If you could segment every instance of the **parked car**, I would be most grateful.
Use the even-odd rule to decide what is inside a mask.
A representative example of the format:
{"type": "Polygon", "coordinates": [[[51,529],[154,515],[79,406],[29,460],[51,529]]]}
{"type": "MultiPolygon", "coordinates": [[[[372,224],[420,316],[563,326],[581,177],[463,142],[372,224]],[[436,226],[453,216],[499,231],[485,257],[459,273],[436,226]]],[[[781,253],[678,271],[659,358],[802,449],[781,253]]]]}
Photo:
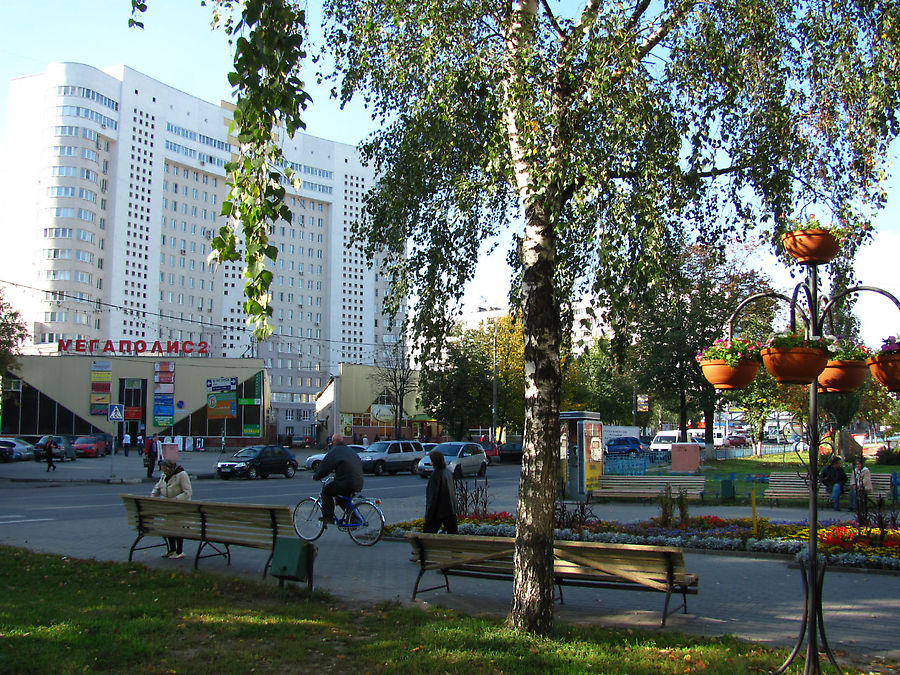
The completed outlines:
{"type": "Polygon", "coordinates": [[[77,437],[73,443],[76,456],[81,457],[101,457],[108,454],[110,450],[108,442],[104,436],[96,434],[77,437]]]}
{"type": "Polygon", "coordinates": [[[418,463],[426,454],[421,444],[417,441],[393,441],[380,441],[366,447],[362,452],[358,453],[363,463],[363,470],[368,473],[373,473],[380,476],[386,473],[393,475],[401,471],[408,471],[412,473],[416,473],[418,463]]]}
{"type": "Polygon", "coordinates": [[[735,435],[729,435],[726,439],[726,445],[730,447],[745,447],[750,444],[745,436],[741,435],[733,434],[735,435]]]}
{"type": "MultiPolygon", "coordinates": [[[[317,470],[319,465],[324,457],[326,453],[317,453],[308,457],[305,461],[305,469],[314,471],[317,470]]],[[[366,448],[361,445],[349,445],[349,447],[357,453],[364,452],[366,448]]]]}
{"type": "Polygon", "coordinates": [[[51,439],[56,445],[54,452],[53,457],[61,461],[70,460],[75,461],[76,455],[71,436],[63,435],[44,435],[35,445],[35,460],[40,461],[45,459],[46,455],[46,449],[51,439]]]}
{"type": "MultiPolygon", "coordinates": [[[[488,459],[482,446],[473,442],[445,442],[437,445],[435,449],[443,454],[448,468],[454,477],[458,478],[467,475],[485,476],[488,463],[488,459]]],[[[433,473],[434,469],[429,456],[425,456],[418,464],[417,471],[422,478],[427,478],[433,473]]]]}
{"type": "Polygon", "coordinates": [[[2,437],[0,440],[0,461],[21,461],[34,459],[35,449],[32,444],[19,438],[7,437],[2,437]]]}
{"type": "Polygon", "coordinates": [[[251,479],[262,478],[275,474],[282,474],[288,478],[293,478],[298,467],[298,463],[294,455],[279,445],[257,445],[246,447],[234,454],[230,460],[218,462],[216,471],[218,476],[223,479],[228,479],[234,476],[251,479]]]}
{"type": "Polygon", "coordinates": [[[489,464],[497,464],[501,463],[501,459],[498,447],[494,441],[487,440],[479,441],[479,445],[483,448],[488,459],[489,464]]]}
{"type": "Polygon", "coordinates": [[[642,453],[643,449],[640,440],[635,437],[620,437],[609,439],[605,444],[605,451],[607,455],[625,455],[636,456],[642,453]]]}
{"type": "Polygon", "coordinates": [[[658,432],[654,438],[650,446],[650,450],[655,452],[670,451],[673,443],[677,443],[681,433],[677,430],[667,430],[658,432]]]}
{"type": "Polygon", "coordinates": [[[523,444],[520,442],[503,443],[499,448],[500,457],[505,461],[512,461],[521,462],[523,451],[523,444]]]}

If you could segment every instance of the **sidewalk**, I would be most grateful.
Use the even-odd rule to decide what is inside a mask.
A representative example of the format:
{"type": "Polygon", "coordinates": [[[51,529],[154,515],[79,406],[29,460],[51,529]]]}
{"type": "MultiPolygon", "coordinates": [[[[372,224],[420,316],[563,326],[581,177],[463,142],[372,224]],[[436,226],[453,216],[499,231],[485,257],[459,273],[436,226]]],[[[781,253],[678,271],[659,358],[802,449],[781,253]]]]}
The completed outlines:
{"type": "MultiPolygon", "coordinates": [[[[110,483],[132,483],[151,480],[146,477],[146,469],[143,465],[141,454],[136,450],[131,450],[127,456],[121,451],[117,454],[99,458],[80,458],[75,461],[56,462],[57,470],[47,473],[45,462],[25,461],[0,464],[0,479],[7,479],[15,481],[37,481],[70,482],[84,481],[110,483]]],[[[182,452],[178,454],[178,461],[194,479],[210,479],[216,477],[216,465],[218,461],[229,458],[239,448],[227,448],[223,454],[217,450],[182,452]]],[[[302,467],[306,457],[319,451],[314,449],[294,451],[294,453],[302,467]]],[[[153,475],[157,481],[161,475],[158,466],[153,475]]]]}

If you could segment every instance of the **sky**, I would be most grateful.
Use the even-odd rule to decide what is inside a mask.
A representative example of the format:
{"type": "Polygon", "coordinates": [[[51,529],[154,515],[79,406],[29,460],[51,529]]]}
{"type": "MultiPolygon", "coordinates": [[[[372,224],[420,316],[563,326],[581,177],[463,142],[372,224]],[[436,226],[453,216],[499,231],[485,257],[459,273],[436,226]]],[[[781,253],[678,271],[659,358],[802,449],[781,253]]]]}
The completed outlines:
{"type": "MultiPolygon", "coordinates": [[[[48,63],[56,61],[82,62],[99,68],[122,63],[149,76],[212,103],[232,98],[226,76],[232,64],[232,50],[222,30],[210,31],[211,11],[197,0],[147,0],[148,9],[142,18],[144,29],[127,28],[132,6],[129,0],[1,0],[0,5],[0,25],[6,27],[0,47],[0,133],[15,133],[6,129],[8,82],[13,78],[43,71],[48,63]]],[[[860,251],[857,260],[857,274],[861,283],[878,286],[900,297],[900,180],[890,180],[888,206],[876,219],[877,234],[874,243],[860,251]]],[[[361,104],[355,102],[345,111],[329,96],[330,84],[317,85],[313,71],[306,76],[306,87],[314,99],[304,114],[308,134],[355,145],[377,128],[361,104]]],[[[511,238],[507,233],[489,255],[487,243],[476,265],[475,280],[468,285],[464,299],[467,307],[506,307],[510,273],[505,261],[511,238]]],[[[863,338],[870,347],[878,347],[883,336],[900,334],[900,312],[885,298],[871,294],[871,298],[861,297],[856,309],[862,324],[863,338]]],[[[785,268],[766,258],[761,264],[781,289],[794,284],[785,268]]],[[[308,22],[311,27],[321,24],[320,2],[309,2],[308,22]]],[[[896,164],[900,144],[895,144],[893,157],[896,164]]]]}

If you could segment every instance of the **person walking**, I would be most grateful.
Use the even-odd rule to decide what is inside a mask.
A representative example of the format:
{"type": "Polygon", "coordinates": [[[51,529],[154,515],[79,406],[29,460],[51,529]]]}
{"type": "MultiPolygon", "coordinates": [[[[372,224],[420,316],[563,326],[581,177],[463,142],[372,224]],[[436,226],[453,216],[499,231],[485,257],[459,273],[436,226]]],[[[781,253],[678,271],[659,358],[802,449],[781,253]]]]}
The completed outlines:
{"type": "Polygon", "coordinates": [[[425,519],[423,531],[427,533],[436,533],[442,526],[446,534],[458,534],[458,528],[456,506],[456,499],[455,482],[447,466],[444,455],[439,450],[432,450],[429,455],[434,469],[426,487],[426,498],[425,519]]]}
{"type": "Polygon", "coordinates": [[[54,439],[50,438],[47,442],[45,446],[45,457],[47,465],[46,472],[55,471],[56,469],[56,465],[53,460],[54,449],[58,447],[54,439]]]}
{"type": "Polygon", "coordinates": [[[868,495],[872,494],[873,490],[871,472],[869,468],[865,466],[865,459],[860,455],[856,461],[856,465],[852,471],[850,491],[850,508],[854,510],[865,506],[868,495]]]}
{"type": "Polygon", "coordinates": [[[832,503],[835,510],[840,510],[840,499],[844,488],[844,484],[847,480],[846,473],[842,467],[840,457],[834,457],[829,464],[822,471],[820,477],[822,482],[825,486],[831,496],[832,503]]]}
{"type": "Polygon", "coordinates": [[[144,461],[147,471],[147,478],[152,478],[159,454],[159,443],[156,434],[148,438],[145,447],[144,461]]]}
{"type": "Polygon", "coordinates": [[[129,453],[129,449],[131,444],[131,435],[127,432],[123,434],[122,441],[122,445],[125,457],[127,457],[129,453]]]}
{"type": "MultiPolygon", "coordinates": [[[[151,491],[151,497],[158,497],[177,500],[192,500],[192,485],[189,477],[182,467],[172,460],[163,460],[160,464],[162,475],[160,479],[151,491]]],[[[183,558],[183,537],[165,537],[168,552],[162,556],[163,558],[178,559],[183,558]]]]}

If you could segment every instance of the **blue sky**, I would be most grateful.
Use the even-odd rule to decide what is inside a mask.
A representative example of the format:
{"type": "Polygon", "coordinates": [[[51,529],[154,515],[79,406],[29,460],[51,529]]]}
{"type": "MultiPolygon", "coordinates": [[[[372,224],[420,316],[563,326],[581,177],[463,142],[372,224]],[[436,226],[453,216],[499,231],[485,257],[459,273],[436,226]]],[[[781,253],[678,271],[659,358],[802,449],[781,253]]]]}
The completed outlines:
{"type": "MultiPolygon", "coordinates": [[[[0,24],[6,28],[0,48],[0,132],[6,133],[8,80],[42,70],[52,61],[76,61],[100,67],[122,63],[163,82],[213,103],[230,98],[231,89],[225,77],[232,63],[232,51],[222,30],[209,30],[211,11],[197,0],[148,0],[148,11],[143,15],[144,29],[128,29],[129,0],[1,0],[0,5],[0,24]]],[[[861,283],[880,286],[900,297],[900,276],[897,272],[900,249],[900,193],[897,179],[889,183],[888,207],[876,220],[879,231],[875,243],[859,253],[857,270],[861,283]]],[[[343,111],[328,97],[329,86],[317,86],[312,71],[305,80],[313,101],[304,116],[309,134],[355,145],[376,127],[360,104],[343,111]]],[[[507,236],[490,256],[484,255],[478,263],[476,279],[466,291],[467,305],[505,306],[509,271],[505,263],[507,236]]],[[[900,333],[900,314],[887,300],[876,298],[861,300],[858,306],[865,340],[872,346],[879,346],[881,336],[900,333]]],[[[763,264],[781,286],[791,282],[787,273],[768,262],[763,264]]],[[[308,19],[312,27],[322,22],[319,2],[311,1],[308,19]]],[[[894,161],[900,146],[895,143],[894,161]]]]}

